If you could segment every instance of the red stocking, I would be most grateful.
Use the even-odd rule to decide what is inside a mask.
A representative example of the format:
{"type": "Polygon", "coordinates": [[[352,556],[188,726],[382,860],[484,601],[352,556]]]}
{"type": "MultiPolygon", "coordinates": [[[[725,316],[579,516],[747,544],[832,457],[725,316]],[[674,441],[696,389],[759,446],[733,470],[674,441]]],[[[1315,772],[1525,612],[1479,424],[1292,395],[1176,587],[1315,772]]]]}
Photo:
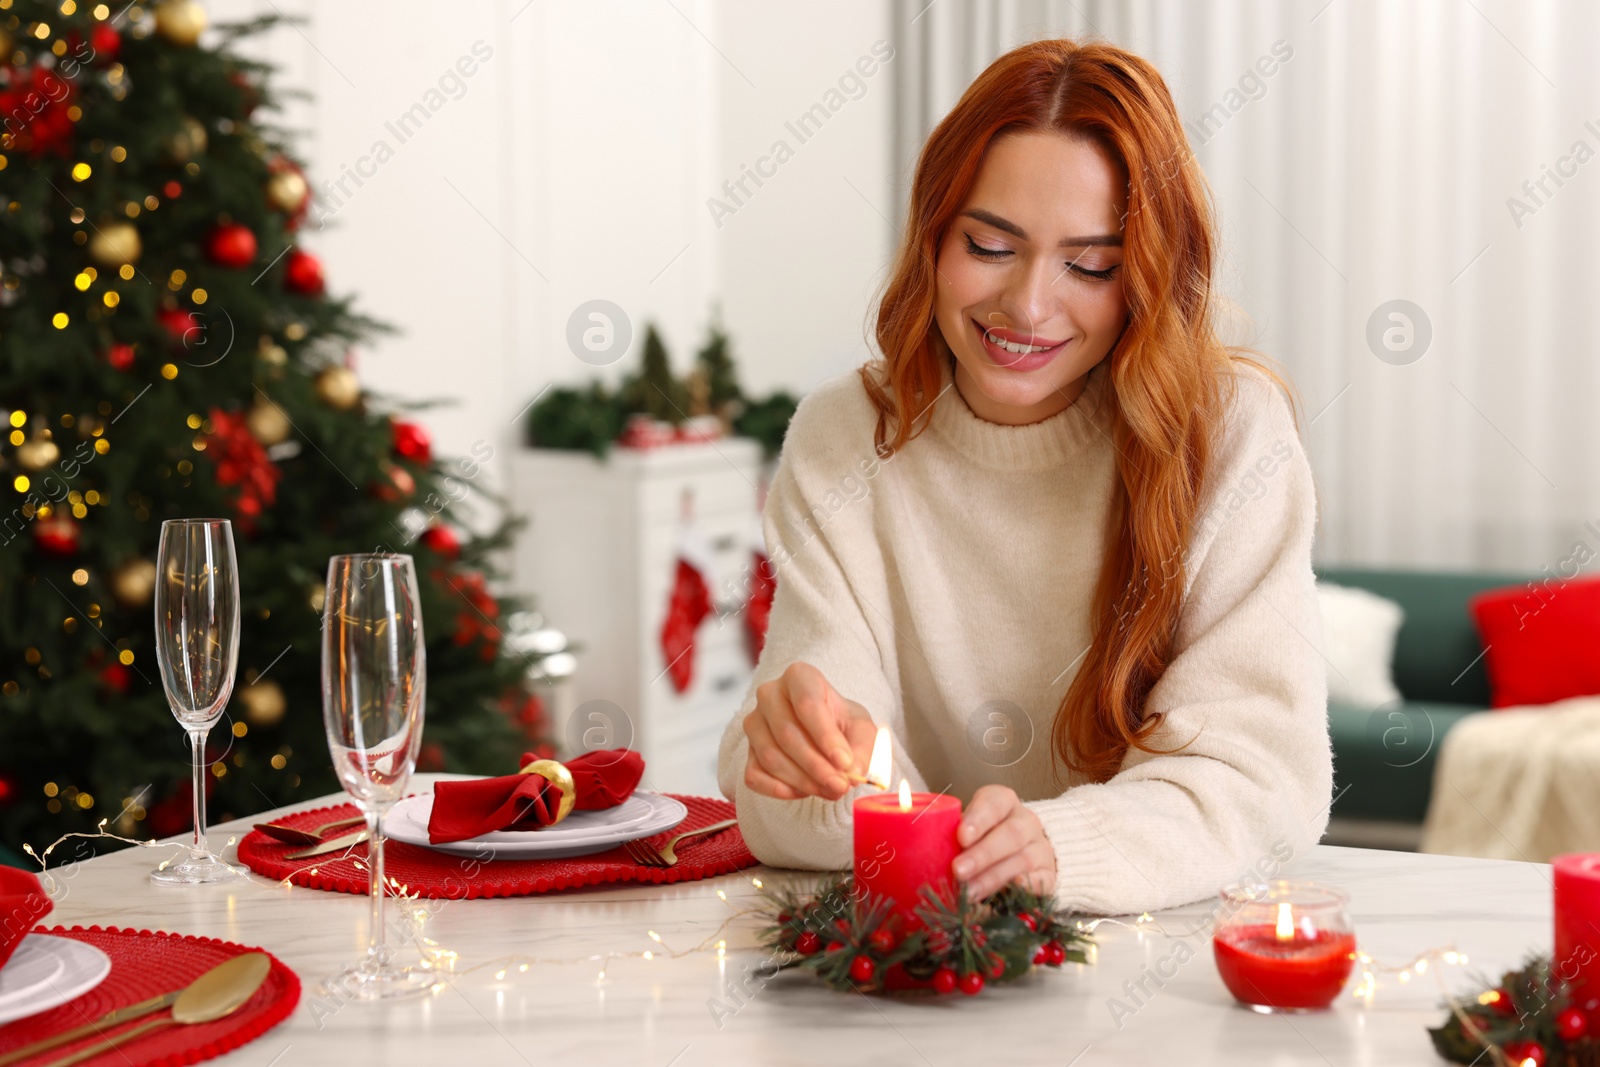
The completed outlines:
{"type": "Polygon", "coordinates": [[[747,650],[753,667],[758,663],[764,644],[776,583],[776,576],[771,564],[764,552],[757,548],[752,551],[753,571],[750,586],[750,595],[745,608],[744,617],[747,650]]]}
{"type": "Polygon", "coordinates": [[[705,568],[691,561],[690,556],[698,553],[680,551],[676,563],[674,584],[660,638],[668,673],[676,691],[681,694],[689,688],[693,677],[695,631],[712,608],[705,568]]]}

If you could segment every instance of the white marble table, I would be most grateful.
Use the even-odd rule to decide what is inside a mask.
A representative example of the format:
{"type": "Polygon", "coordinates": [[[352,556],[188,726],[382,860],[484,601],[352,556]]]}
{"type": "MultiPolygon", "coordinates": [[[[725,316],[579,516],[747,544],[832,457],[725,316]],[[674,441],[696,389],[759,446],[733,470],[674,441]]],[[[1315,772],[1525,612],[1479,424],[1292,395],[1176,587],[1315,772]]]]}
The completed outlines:
{"type": "MultiPolygon", "coordinates": [[[[1117,1020],[1110,1000],[1133,1006],[1123,986],[1149,968],[1172,974],[1180,939],[1148,929],[1101,925],[1097,963],[1044,971],[974,997],[903,1000],[834,993],[807,975],[786,973],[764,984],[747,976],[763,961],[752,918],[739,918],[725,931],[726,956],[709,951],[668,958],[612,960],[601,979],[597,962],[558,962],[495,974],[515,954],[573,961],[600,952],[684,951],[706,940],[734,912],[760,903],[751,879],[793,876],[761,868],[709,880],[664,886],[609,887],[530,898],[438,902],[425,933],[456,956],[457,975],[444,989],[419,1001],[374,1005],[318,996],[318,980],[363,951],[367,904],[363,897],[279,885],[263,878],[233,887],[163,890],[146,881],[156,850],[129,849],[60,870],[63,889],[51,922],[129,926],[212,936],[269,949],[300,974],[306,989],[291,1020],[217,1063],[262,1066],[273,1064],[503,1064],[662,1067],[709,1063],[961,1067],[990,1062],[1090,1065],[1170,1064],[1382,1065],[1438,1063],[1424,1029],[1442,1019],[1437,968],[1406,983],[1384,975],[1370,1007],[1346,992],[1330,1012],[1287,1017],[1258,1014],[1235,1005],[1216,975],[1209,945],[1207,902],[1154,915],[1164,929],[1189,932],[1190,957],[1134,1013],[1117,1020]]],[[[1347,888],[1360,945],[1381,963],[1403,964],[1426,949],[1453,946],[1470,956],[1466,965],[1442,968],[1452,991],[1519,963],[1528,949],[1549,950],[1552,878],[1548,865],[1319,846],[1286,866],[1284,873],[1347,888]]],[[[255,819],[215,828],[223,842],[255,819]]]]}

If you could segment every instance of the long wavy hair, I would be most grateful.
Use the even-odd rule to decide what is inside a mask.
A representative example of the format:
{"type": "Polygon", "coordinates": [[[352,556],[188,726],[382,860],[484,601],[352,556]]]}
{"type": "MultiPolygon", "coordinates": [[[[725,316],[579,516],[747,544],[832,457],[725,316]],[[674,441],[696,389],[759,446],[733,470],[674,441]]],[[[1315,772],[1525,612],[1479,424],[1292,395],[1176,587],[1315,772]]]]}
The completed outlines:
{"type": "Polygon", "coordinates": [[[881,356],[861,368],[862,381],[879,414],[875,442],[887,457],[926,428],[946,355],[935,324],[936,260],[948,226],[966,203],[989,145],[1003,134],[1044,129],[1092,139],[1109,150],[1127,181],[1123,278],[1129,321],[1106,358],[1118,473],[1106,555],[1092,599],[1092,643],[1054,717],[1051,742],[1059,767],[1101,783],[1117,773],[1129,747],[1161,754],[1150,742],[1163,716],[1144,712],[1146,698],[1169,664],[1185,587],[1185,559],[1236,362],[1254,364],[1295,400],[1282,376],[1219,338],[1212,275],[1216,253],[1211,193],[1189,147],[1168,88],[1158,71],[1144,59],[1111,45],[1059,39],[1033,42],[1001,56],[979,76],[930,135],[918,158],[903,237],[877,311],[876,338],[881,356]]]}

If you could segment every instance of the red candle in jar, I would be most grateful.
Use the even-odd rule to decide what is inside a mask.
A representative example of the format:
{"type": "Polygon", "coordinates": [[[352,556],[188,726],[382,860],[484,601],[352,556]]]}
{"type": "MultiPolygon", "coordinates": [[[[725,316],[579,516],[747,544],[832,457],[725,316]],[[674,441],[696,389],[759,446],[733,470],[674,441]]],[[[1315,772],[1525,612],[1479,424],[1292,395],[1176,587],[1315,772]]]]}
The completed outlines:
{"type": "Polygon", "coordinates": [[[1590,1034],[1600,1032],[1600,853],[1567,853],[1552,857],[1554,921],[1554,949],[1552,968],[1554,975],[1571,983],[1572,1001],[1586,1016],[1590,1034]]]}
{"type": "Polygon", "coordinates": [[[1356,939],[1350,932],[1327,930],[1304,931],[1296,928],[1288,938],[1280,938],[1275,924],[1229,926],[1218,930],[1213,942],[1215,961],[1220,976],[1234,997],[1247,1004],[1286,1009],[1326,1008],[1340,992],[1353,969],[1356,939]]]}
{"type": "Polygon", "coordinates": [[[932,887],[937,894],[948,895],[955,889],[951,866],[960,849],[955,838],[963,809],[958,799],[945,794],[912,793],[903,779],[899,794],[887,793],[859,797],[854,803],[854,873],[857,892],[887,899],[901,919],[902,931],[914,930],[924,925],[914,916],[924,886],[932,887]]]}

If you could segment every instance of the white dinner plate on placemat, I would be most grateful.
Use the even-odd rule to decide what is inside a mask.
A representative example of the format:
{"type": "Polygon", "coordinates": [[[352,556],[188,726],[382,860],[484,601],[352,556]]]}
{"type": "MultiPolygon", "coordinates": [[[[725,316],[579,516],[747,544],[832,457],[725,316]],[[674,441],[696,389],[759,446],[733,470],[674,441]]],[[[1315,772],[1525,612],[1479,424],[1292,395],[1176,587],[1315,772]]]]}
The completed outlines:
{"type": "Polygon", "coordinates": [[[57,1007],[91,990],[107,977],[111,968],[110,958],[98,948],[74,939],[41,934],[29,934],[0,971],[0,1025],[57,1007]]]}
{"type": "Polygon", "coordinates": [[[596,811],[575,811],[559,823],[536,831],[495,831],[470,840],[444,844],[431,844],[428,834],[433,795],[410,796],[396,804],[384,821],[384,832],[389,839],[450,854],[481,859],[550,859],[575,857],[605,851],[628,841],[653,835],[674,828],[686,818],[689,810],[680,801],[661,794],[638,790],[618,807],[596,811]]]}

